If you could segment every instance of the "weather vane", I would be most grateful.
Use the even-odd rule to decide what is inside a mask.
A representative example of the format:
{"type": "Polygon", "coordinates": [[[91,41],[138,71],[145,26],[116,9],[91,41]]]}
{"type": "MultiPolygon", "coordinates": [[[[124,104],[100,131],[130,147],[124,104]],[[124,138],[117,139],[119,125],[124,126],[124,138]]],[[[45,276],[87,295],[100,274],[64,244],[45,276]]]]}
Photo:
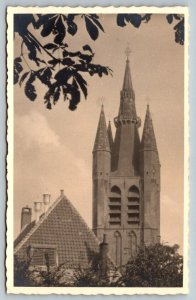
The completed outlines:
{"type": "Polygon", "coordinates": [[[129,46],[129,44],[128,44],[126,49],[125,52],[127,59],[128,60],[131,53],[132,52],[129,46]]]}

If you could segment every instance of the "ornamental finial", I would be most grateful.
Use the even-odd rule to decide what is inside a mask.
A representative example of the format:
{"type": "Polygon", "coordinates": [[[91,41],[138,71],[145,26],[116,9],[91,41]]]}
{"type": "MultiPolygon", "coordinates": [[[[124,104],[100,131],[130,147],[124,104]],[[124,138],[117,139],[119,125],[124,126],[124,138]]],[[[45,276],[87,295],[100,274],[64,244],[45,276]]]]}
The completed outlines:
{"type": "Polygon", "coordinates": [[[129,59],[129,55],[130,57],[131,50],[129,46],[129,43],[125,51],[125,52],[127,59],[128,61],[129,59]]]}

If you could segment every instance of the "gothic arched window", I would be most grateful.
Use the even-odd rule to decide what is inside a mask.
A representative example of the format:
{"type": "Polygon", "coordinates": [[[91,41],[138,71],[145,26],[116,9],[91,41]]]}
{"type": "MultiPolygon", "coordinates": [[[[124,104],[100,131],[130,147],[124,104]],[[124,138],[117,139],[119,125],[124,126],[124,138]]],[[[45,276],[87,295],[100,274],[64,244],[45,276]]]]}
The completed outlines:
{"type": "Polygon", "coordinates": [[[127,220],[128,224],[139,224],[139,220],[140,202],[140,194],[139,189],[136,185],[132,185],[129,189],[128,191],[128,195],[127,200],[128,198],[127,208],[128,206],[127,215],[128,219],[127,220]]]}
{"type": "Polygon", "coordinates": [[[109,197],[109,224],[112,226],[117,226],[121,225],[121,191],[119,187],[115,185],[113,187],[112,185],[111,191],[109,197]]]}
{"type": "Polygon", "coordinates": [[[115,262],[117,267],[120,267],[122,263],[122,238],[120,233],[118,232],[120,231],[116,231],[114,234],[115,240],[115,262]]]}
{"type": "Polygon", "coordinates": [[[113,193],[117,193],[115,194],[121,195],[121,191],[119,187],[115,185],[111,188],[111,192],[113,193]]]}

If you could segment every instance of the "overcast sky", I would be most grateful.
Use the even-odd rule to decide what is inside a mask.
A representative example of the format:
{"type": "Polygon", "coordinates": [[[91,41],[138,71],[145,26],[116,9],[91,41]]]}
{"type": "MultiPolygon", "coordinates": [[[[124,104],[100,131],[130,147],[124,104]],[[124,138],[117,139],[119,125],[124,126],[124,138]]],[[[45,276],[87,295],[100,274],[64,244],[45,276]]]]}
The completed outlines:
{"type": "MultiPolygon", "coordinates": [[[[137,115],[142,118],[142,125],[140,129],[140,135],[143,128],[146,106],[149,102],[155,131],[161,164],[161,240],[172,244],[176,243],[180,245],[182,253],[183,233],[183,161],[184,133],[183,126],[184,100],[183,87],[184,83],[183,60],[184,51],[183,47],[175,43],[173,27],[167,23],[165,15],[153,15],[151,21],[147,24],[142,24],[138,30],[129,25],[124,28],[117,27],[114,15],[99,16],[105,30],[95,42],[91,40],[81,24],[77,35],[68,39],[68,43],[72,49],[77,49],[88,43],[95,52],[94,62],[109,66],[113,71],[113,77],[107,76],[100,78],[96,76],[86,78],[88,82],[88,98],[86,102],[83,98],[75,112],[69,111],[65,102],[61,101],[50,111],[45,108],[43,97],[46,88],[37,83],[38,98],[35,102],[31,102],[25,97],[23,89],[16,84],[14,98],[15,120],[14,193],[14,201],[15,207],[14,211],[15,237],[20,231],[20,216],[21,208],[26,205],[33,207],[33,202],[42,200],[42,193],[50,192],[53,202],[59,195],[60,189],[64,189],[66,195],[83,217],[91,228],[92,216],[92,150],[100,112],[100,99],[104,97],[104,108],[107,120],[112,120],[117,116],[125,67],[125,51],[128,42],[132,52],[130,58],[133,86],[135,91],[137,115]]],[[[15,44],[15,53],[17,54],[21,41],[16,35],[15,44]]],[[[113,135],[115,130],[113,125],[113,135]]]]}

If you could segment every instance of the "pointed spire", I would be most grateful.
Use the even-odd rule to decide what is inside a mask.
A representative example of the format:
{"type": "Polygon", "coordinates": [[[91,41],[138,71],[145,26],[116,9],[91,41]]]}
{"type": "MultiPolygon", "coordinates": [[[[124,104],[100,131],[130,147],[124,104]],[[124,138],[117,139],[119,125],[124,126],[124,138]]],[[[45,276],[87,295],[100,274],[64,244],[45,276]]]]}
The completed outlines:
{"type": "Polygon", "coordinates": [[[154,131],[153,124],[150,112],[149,105],[147,105],[146,115],[144,125],[142,137],[141,144],[143,150],[153,150],[158,152],[157,147],[155,135],[154,131]]]}
{"type": "Polygon", "coordinates": [[[135,94],[132,85],[131,73],[129,64],[129,60],[127,57],[126,63],[125,72],[124,76],[123,87],[121,91],[121,98],[120,103],[119,112],[118,116],[115,121],[115,125],[118,126],[119,120],[120,122],[123,120],[128,120],[136,124],[138,120],[136,111],[135,102],[135,94]]]}
{"type": "Polygon", "coordinates": [[[109,120],[108,127],[107,131],[108,137],[110,148],[111,152],[112,151],[113,145],[113,137],[111,125],[111,123],[109,120]]]}
{"type": "Polygon", "coordinates": [[[123,85],[122,90],[125,91],[129,91],[133,90],[131,75],[130,67],[129,63],[129,59],[127,58],[126,62],[126,66],[125,71],[123,85]]]}
{"type": "Polygon", "coordinates": [[[95,141],[93,151],[101,150],[110,151],[109,138],[108,140],[107,128],[105,116],[104,110],[104,106],[102,104],[101,109],[101,111],[98,126],[95,141]]]}

